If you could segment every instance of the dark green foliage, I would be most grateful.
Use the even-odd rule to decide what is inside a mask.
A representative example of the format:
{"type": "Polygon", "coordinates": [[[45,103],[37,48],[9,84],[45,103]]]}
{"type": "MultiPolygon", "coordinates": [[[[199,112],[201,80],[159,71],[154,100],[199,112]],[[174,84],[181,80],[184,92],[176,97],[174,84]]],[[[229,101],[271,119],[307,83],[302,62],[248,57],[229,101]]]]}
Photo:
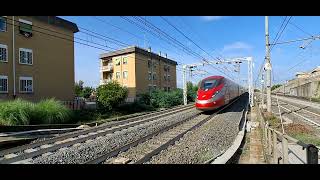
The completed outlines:
{"type": "Polygon", "coordinates": [[[281,84],[275,84],[277,85],[273,85],[271,88],[271,92],[272,91],[277,88],[281,86],[281,84]]]}
{"type": "Polygon", "coordinates": [[[183,93],[181,89],[178,89],[167,92],[162,90],[156,90],[151,93],[151,97],[150,102],[151,100],[151,105],[155,108],[168,108],[174,106],[181,105],[183,101],[182,96],[183,93]]]}
{"type": "Polygon", "coordinates": [[[80,81],[75,83],[75,94],[78,98],[79,97],[89,98],[91,94],[94,90],[94,88],[90,87],[86,87],[82,86],[84,85],[84,82],[80,80],[80,81]]]}
{"type": "Polygon", "coordinates": [[[111,82],[106,84],[107,85],[102,85],[97,88],[97,99],[99,107],[100,108],[103,110],[109,110],[109,111],[113,109],[123,102],[126,99],[128,91],[127,88],[122,87],[118,82],[114,81],[111,82]]]}
{"type": "Polygon", "coordinates": [[[91,94],[94,90],[92,87],[84,87],[80,95],[80,97],[89,98],[91,94]]]}
{"type": "Polygon", "coordinates": [[[80,97],[83,89],[83,86],[84,82],[80,80],[80,81],[75,83],[75,95],[78,97],[80,97]]]}
{"type": "Polygon", "coordinates": [[[192,82],[187,82],[187,98],[188,102],[194,102],[196,98],[198,89],[198,86],[197,85],[193,85],[192,82]]]}

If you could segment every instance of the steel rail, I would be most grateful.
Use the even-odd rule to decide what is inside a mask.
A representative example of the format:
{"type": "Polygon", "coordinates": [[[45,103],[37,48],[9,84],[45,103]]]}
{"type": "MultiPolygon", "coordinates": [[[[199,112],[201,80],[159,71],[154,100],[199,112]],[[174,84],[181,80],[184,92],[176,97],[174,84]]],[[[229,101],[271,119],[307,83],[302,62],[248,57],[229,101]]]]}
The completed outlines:
{"type": "Polygon", "coordinates": [[[110,152],[104,154],[92,160],[85,162],[85,164],[98,164],[102,163],[108,159],[117,155],[121,152],[122,152],[126,151],[132,147],[134,147],[141,143],[145,142],[146,141],[159,134],[169,130],[185,122],[194,118],[198,117],[201,113],[199,113],[192,116],[185,118],[185,119],[165,128],[161,129],[160,130],[145,136],[133,142],[127,144],[121,147],[110,152]]]}
{"type": "MultiPolygon", "coordinates": [[[[158,131],[145,136],[133,142],[127,144],[117,149],[110,152],[108,152],[92,160],[87,161],[85,164],[97,164],[105,162],[106,160],[119,154],[119,152],[123,152],[126,151],[132,147],[134,147],[141,143],[142,143],[157,135],[165,132],[171,129],[180,125],[185,122],[195,118],[196,117],[200,115],[200,113],[193,116],[186,118],[185,119],[165,128],[158,131]]],[[[187,130],[181,133],[175,137],[159,147],[139,160],[134,163],[136,163],[140,164],[148,160],[153,156],[157,154],[168,147],[171,144],[178,140],[184,135],[191,130],[192,130],[200,126],[222,111],[228,107],[240,98],[239,96],[238,98],[233,101],[221,109],[214,113],[214,114],[210,115],[203,120],[187,130]]]]}
{"type": "Polygon", "coordinates": [[[221,109],[214,113],[210,115],[195,125],[183,132],[173,138],[164,144],[160,146],[151,152],[147,154],[143,157],[134,163],[135,164],[142,164],[148,161],[154,156],[158,154],[163,150],[167,149],[170,145],[174,144],[174,143],[182,138],[186,133],[195,129],[199,127],[210,120],[218,114],[222,112],[227,108],[229,107],[241,97],[238,97],[238,98],[234,100],[230,103],[221,109]]]}
{"type": "MultiPolygon", "coordinates": [[[[294,111],[300,111],[305,109],[293,110],[289,109],[283,106],[284,105],[279,105],[280,107],[290,112],[291,112],[297,116],[300,117],[306,121],[312,123],[312,124],[317,126],[320,127],[320,124],[316,122],[315,122],[312,120],[297,113],[294,111]]],[[[295,107],[300,108],[300,107],[295,106],[285,102],[281,101],[279,101],[287,104],[287,105],[295,107]]],[[[310,112],[306,110],[304,110],[307,112],[310,112]]]]}
{"type": "Polygon", "coordinates": [[[93,139],[99,136],[103,136],[110,133],[128,128],[134,126],[148,122],[167,116],[180,112],[194,108],[189,106],[183,108],[175,109],[164,114],[161,112],[162,114],[145,119],[140,117],[130,119],[130,121],[122,121],[115,123],[96,127],[85,130],[79,132],[71,133],[43,141],[36,143],[21,146],[1,151],[0,154],[1,156],[5,156],[5,155],[23,151],[28,149],[32,149],[36,147],[40,147],[43,145],[49,145],[49,147],[38,150],[20,155],[15,157],[0,160],[0,164],[2,163],[7,164],[5,163],[10,163],[33,157],[38,156],[44,153],[54,151],[63,147],[67,147],[77,143],[83,142],[90,139],[93,139]],[[80,137],[77,139],[72,139],[79,136],[83,135],[86,137],[80,137]],[[58,144],[52,144],[63,140],[65,141],[58,144]],[[109,128],[113,129],[105,130],[109,128]]]}

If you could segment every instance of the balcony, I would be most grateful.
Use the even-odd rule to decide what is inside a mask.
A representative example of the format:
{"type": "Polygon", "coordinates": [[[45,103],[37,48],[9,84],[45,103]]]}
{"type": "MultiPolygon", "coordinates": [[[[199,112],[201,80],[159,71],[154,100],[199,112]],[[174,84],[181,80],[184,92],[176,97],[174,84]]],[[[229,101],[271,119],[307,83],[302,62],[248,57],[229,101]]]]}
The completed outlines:
{"type": "Polygon", "coordinates": [[[103,85],[108,83],[112,81],[112,79],[102,79],[104,80],[100,80],[100,85],[103,85]]]}
{"type": "Polygon", "coordinates": [[[104,72],[113,71],[113,65],[111,64],[107,64],[109,65],[103,66],[101,67],[101,71],[104,72]]]}

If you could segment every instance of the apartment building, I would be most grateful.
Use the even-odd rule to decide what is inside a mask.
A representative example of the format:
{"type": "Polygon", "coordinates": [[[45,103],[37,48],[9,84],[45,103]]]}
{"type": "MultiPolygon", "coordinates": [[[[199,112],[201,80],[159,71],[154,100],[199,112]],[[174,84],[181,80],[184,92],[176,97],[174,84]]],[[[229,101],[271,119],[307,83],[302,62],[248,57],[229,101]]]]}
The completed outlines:
{"type": "Polygon", "coordinates": [[[116,80],[123,86],[127,87],[129,91],[128,94],[128,101],[133,101],[138,94],[149,92],[155,89],[161,89],[169,91],[177,87],[176,82],[176,68],[177,62],[167,58],[167,55],[162,56],[161,53],[158,54],[151,52],[151,47],[147,50],[134,46],[123,49],[107,53],[101,54],[100,57],[100,84],[106,84],[112,80],[116,80]]]}
{"type": "Polygon", "coordinates": [[[288,81],[278,88],[272,91],[275,93],[282,93],[287,95],[298,96],[308,98],[319,98],[320,96],[320,66],[319,66],[314,69],[308,72],[297,72],[296,74],[296,78],[292,79],[288,81]]]}
{"type": "Polygon", "coordinates": [[[6,100],[16,98],[21,98],[33,101],[49,98],[55,98],[59,100],[69,101],[74,99],[74,33],[79,31],[77,25],[73,23],[55,16],[0,16],[0,100],[6,100]]]}

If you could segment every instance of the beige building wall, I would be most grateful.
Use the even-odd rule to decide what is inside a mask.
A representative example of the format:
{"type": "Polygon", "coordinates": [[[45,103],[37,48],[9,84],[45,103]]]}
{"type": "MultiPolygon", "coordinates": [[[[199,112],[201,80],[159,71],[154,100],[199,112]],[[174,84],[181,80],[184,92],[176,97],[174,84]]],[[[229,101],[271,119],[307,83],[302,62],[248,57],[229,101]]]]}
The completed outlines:
{"type": "MultiPolygon", "coordinates": [[[[16,78],[16,97],[34,101],[49,98],[55,98],[61,100],[74,100],[74,53],[73,32],[69,30],[44,23],[33,19],[27,16],[15,16],[15,20],[19,21],[19,18],[32,22],[33,26],[32,37],[27,38],[20,34],[18,26],[15,27],[15,52],[16,78]],[[33,77],[33,93],[20,93],[19,88],[19,77],[24,76],[33,77]],[[33,64],[29,65],[19,64],[19,48],[23,48],[32,49],[33,53],[33,64]],[[36,27],[36,26],[55,31],[59,33],[67,34],[70,37],[64,37],[72,41],[69,41],[43,34],[35,31],[45,32],[49,34],[58,35],[36,27]]],[[[12,25],[7,24],[7,32],[0,32],[0,44],[4,44],[8,46],[8,63],[0,63],[0,75],[4,75],[8,76],[8,94],[0,94],[0,99],[12,99],[13,95],[13,62],[12,51],[13,53],[12,44],[12,25]]],[[[12,16],[7,17],[12,19],[12,16]]],[[[19,23],[15,22],[18,25],[19,23]]]]}
{"type": "Polygon", "coordinates": [[[134,52],[130,52],[123,50],[118,50],[123,52],[120,54],[102,57],[101,62],[101,69],[104,69],[102,61],[112,61],[113,70],[102,70],[101,75],[101,84],[107,83],[106,79],[110,73],[113,73],[112,80],[116,80],[123,86],[127,86],[129,91],[128,98],[135,98],[138,94],[147,93],[151,87],[164,90],[165,88],[170,87],[170,90],[176,89],[176,66],[171,63],[165,62],[162,58],[156,57],[153,53],[152,57],[147,54],[145,54],[134,52]],[[123,79],[123,71],[128,71],[128,79],[123,79]],[[170,72],[165,72],[164,67],[165,65],[170,66],[170,72]],[[126,65],[123,64],[123,60],[126,56],[128,60],[128,64],[126,65]],[[148,63],[147,62],[152,60],[153,64],[149,69],[148,63]],[[120,65],[116,66],[117,59],[120,59],[121,61],[120,65]],[[170,81],[165,79],[164,75],[170,76],[170,81]],[[116,78],[117,72],[121,74],[119,79],[116,78]],[[152,73],[151,79],[149,79],[149,73],[152,73]],[[155,76],[155,80],[153,78],[153,73],[155,76]]]}

